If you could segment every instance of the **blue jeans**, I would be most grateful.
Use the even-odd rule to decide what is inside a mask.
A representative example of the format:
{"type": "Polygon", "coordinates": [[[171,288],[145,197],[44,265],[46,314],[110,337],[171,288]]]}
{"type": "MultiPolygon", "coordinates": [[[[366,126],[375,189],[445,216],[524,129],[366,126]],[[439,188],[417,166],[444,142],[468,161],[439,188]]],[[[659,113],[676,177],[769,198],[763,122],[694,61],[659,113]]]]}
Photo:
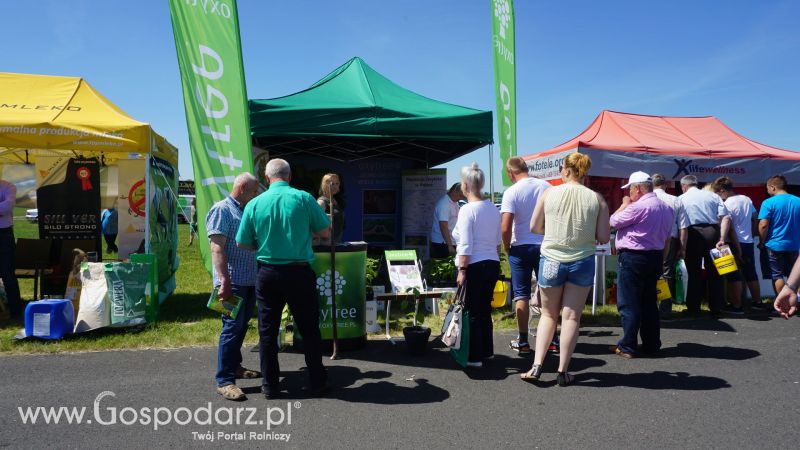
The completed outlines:
{"type": "Polygon", "coordinates": [[[21,303],[19,287],[17,279],[14,273],[15,269],[15,239],[12,227],[0,229],[0,278],[2,279],[6,294],[8,303],[9,311],[12,318],[18,317],[21,313],[21,303]]]}
{"type": "Polygon", "coordinates": [[[798,256],[798,251],[777,251],[767,248],[768,258],[772,281],[781,279],[785,281],[788,277],[798,256]]]}
{"type": "Polygon", "coordinates": [[[661,345],[660,336],[660,317],[657,299],[656,284],[663,271],[663,255],[661,250],[653,251],[620,251],[619,258],[617,301],[617,307],[622,320],[623,334],[617,345],[622,351],[635,355],[637,351],[637,335],[641,335],[642,349],[646,352],[654,352],[660,349],[661,345]]]}
{"type": "Polygon", "coordinates": [[[243,303],[235,320],[222,315],[222,329],[219,340],[218,353],[218,364],[216,376],[216,380],[218,387],[235,384],[237,370],[241,367],[242,359],[241,348],[248,326],[249,321],[253,315],[256,299],[254,286],[244,286],[232,285],[233,294],[242,297],[243,303]]]}
{"type": "Polygon", "coordinates": [[[513,301],[529,301],[531,297],[531,280],[534,269],[538,270],[541,255],[540,254],[541,246],[536,244],[512,245],[508,255],[508,261],[511,274],[512,297],[513,301]]]}

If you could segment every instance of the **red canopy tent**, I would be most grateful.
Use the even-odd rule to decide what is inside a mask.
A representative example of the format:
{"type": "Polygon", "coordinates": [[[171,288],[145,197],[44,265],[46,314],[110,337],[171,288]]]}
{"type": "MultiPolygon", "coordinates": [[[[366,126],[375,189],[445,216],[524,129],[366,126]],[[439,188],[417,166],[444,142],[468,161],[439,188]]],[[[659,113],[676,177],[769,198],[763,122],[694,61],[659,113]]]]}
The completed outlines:
{"type": "Polygon", "coordinates": [[[574,138],[558,146],[536,154],[524,156],[533,175],[546,180],[557,180],[559,166],[568,153],[579,152],[589,155],[592,161],[589,183],[593,189],[604,194],[612,207],[619,204],[622,194],[619,179],[626,179],[632,172],[641,170],[650,174],[659,173],[675,181],[686,175],[694,175],[702,182],[710,182],[723,175],[731,176],[739,192],[751,197],[758,207],[764,196],[764,184],[771,175],[783,174],[791,184],[800,184],[800,153],[765,145],[751,140],[735,132],[715,117],[678,117],[641,115],[610,111],[602,111],[588,128],[574,138]],[[745,189],[747,185],[756,187],[745,189]]]}

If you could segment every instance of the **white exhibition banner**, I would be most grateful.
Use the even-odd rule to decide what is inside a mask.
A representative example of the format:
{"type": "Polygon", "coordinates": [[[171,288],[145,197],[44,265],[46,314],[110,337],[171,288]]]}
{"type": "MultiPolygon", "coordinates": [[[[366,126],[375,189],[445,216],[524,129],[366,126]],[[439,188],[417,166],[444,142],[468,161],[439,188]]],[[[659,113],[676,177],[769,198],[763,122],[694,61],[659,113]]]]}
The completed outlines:
{"type": "Polygon", "coordinates": [[[754,185],[765,184],[769,177],[779,174],[784,175],[791,184],[800,184],[800,161],[781,160],[768,158],[698,158],[672,155],[614,151],[598,149],[581,148],[569,150],[542,157],[526,158],[530,175],[547,180],[559,178],[558,170],[566,156],[577,151],[590,157],[592,165],[588,175],[619,178],[628,178],[632,172],[643,171],[649,174],[660,173],[670,180],[679,181],[684,175],[695,175],[700,182],[711,182],[721,176],[731,176],[738,185],[754,185]]]}
{"type": "Polygon", "coordinates": [[[118,220],[118,259],[127,259],[131,253],[135,253],[144,244],[145,235],[146,207],[145,162],[144,158],[134,160],[118,160],[118,196],[117,200],[118,220]]]}
{"type": "Polygon", "coordinates": [[[432,223],[433,210],[438,199],[446,193],[446,169],[408,170],[402,172],[402,203],[403,207],[402,216],[402,244],[404,249],[415,249],[420,259],[427,260],[429,255],[428,245],[432,223]]]}

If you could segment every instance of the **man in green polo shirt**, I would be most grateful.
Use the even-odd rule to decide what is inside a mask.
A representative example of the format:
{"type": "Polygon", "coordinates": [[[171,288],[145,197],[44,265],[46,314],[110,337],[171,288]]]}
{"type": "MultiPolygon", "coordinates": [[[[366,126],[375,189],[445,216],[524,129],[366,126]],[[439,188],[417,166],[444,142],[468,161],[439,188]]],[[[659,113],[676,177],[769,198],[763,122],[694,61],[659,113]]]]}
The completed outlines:
{"type": "Polygon", "coordinates": [[[328,387],[326,371],[322,364],[318,295],[316,288],[316,276],[309,263],[315,259],[311,245],[312,234],[327,239],[330,235],[330,222],[311,194],[290,187],[291,171],[289,164],[283,159],[272,159],[267,164],[265,174],[270,184],[269,189],[248,203],[244,210],[236,240],[240,247],[255,250],[258,267],[256,282],[256,297],[258,301],[261,369],[263,376],[262,390],[268,399],[279,398],[281,391],[279,385],[280,370],[278,358],[278,339],[281,316],[284,307],[287,303],[304,342],[305,359],[310,378],[310,392],[317,396],[324,394],[328,387]]]}

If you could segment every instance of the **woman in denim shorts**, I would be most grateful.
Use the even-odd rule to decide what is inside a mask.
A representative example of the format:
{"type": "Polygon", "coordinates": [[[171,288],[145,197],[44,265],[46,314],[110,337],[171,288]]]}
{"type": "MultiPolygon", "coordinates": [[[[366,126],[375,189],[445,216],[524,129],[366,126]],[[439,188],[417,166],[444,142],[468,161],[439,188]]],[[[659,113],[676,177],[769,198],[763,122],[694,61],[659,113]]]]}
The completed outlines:
{"type": "Polygon", "coordinates": [[[520,377],[527,381],[537,381],[541,376],[543,360],[555,331],[559,312],[562,317],[560,340],[561,347],[557,378],[558,386],[566,386],[574,380],[567,371],[577,340],[581,314],[588,294],[594,282],[595,262],[594,258],[596,243],[608,243],[610,235],[609,211],[603,197],[581,184],[592,163],[587,155],[573,153],[566,157],[560,169],[563,184],[547,189],[538,200],[531,222],[531,232],[544,234],[539,269],[537,273],[542,295],[542,313],[538,325],[535,354],[532,368],[520,377]]]}

